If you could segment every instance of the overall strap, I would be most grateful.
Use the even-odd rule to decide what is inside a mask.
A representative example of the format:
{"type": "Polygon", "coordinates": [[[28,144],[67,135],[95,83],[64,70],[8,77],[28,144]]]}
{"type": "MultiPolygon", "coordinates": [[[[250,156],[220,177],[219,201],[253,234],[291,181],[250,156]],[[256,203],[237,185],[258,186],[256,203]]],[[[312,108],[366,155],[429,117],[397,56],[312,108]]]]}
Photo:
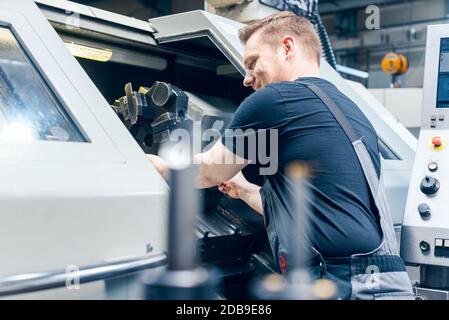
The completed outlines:
{"type": "Polygon", "coordinates": [[[361,139],[361,136],[357,135],[354,130],[348,119],[341,110],[329,96],[320,88],[314,84],[306,82],[301,81],[301,83],[305,84],[323,103],[326,106],[347,136],[352,144],[356,141],[361,139]]]}

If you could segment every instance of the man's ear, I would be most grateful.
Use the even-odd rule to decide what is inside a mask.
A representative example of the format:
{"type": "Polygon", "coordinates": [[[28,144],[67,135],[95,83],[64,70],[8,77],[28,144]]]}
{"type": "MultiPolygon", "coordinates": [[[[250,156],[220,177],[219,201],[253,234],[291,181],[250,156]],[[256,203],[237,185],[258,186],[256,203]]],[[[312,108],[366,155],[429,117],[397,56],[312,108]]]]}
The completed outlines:
{"type": "Polygon", "coordinates": [[[296,42],[293,36],[292,36],[289,35],[284,37],[282,42],[283,48],[284,53],[287,59],[296,51],[296,42]]]}

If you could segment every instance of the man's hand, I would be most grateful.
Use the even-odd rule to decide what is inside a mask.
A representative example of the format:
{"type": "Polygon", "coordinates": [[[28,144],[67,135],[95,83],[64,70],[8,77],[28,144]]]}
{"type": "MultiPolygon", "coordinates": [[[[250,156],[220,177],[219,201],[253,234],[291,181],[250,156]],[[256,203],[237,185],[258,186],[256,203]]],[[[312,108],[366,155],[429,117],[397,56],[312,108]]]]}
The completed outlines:
{"type": "Polygon", "coordinates": [[[221,192],[226,194],[232,198],[235,199],[240,199],[245,191],[247,188],[248,190],[249,183],[244,177],[241,171],[240,172],[236,174],[233,178],[228,181],[219,184],[218,188],[221,192]]]}
{"type": "Polygon", "coordinates": [[[164,180],[168,182],[169,176],[169,170],[164,160],[158,156],[150,154],[147,154],[148,159],[153,165],[156,169],[161,175],[164,179],[164,180]]]}
{"type": "Polygon", "coordinates": [[[259,192],[261,188],[258,186],[247,181],[243,175],[241,171],[231,179],[218,185],[218,189],[222,192],[226,194],[230,197],[234,199],[241,199],[246,203],[253,209],[259,213],[263,214],[262,200],[259,192]]]}

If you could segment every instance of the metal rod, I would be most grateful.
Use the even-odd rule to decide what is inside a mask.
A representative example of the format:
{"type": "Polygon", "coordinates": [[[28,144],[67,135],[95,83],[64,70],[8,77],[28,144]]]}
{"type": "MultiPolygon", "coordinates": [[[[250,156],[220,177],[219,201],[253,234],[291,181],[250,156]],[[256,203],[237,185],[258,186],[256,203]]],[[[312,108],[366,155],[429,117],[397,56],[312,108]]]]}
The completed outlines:
{"type": "Polygon", "coordinates": [[[0,297],[19,294],[29,293],[38,291],[66,287],[67,281],[72,279],[74,275],[79,279],[79,284],[98,281],[123,276],[144,270],[156,268],[167,264],[167,255],[163,252],[156,252],[137,258],[111,262],[90,266],[80,268],[75,274],[66,272],[67,271],[46,272],[31,274],[26,274],[10,276],[0,278],[0,297]]]}
{"type": "Polygon", "coordinates": [[[194,236],[195,218],[199,211],[199,206],[198,191],[194,188],[196,176],[196,169],[192,164],[190,152],[190,147],[181,145],[173,146],[169,144],[163,146],[159,153],[171,170],[170,173],[169,216],[168,245],[168,270],[191,270],[195,268],[196,264],[194,256],[194,246],[195,240],[194,236]]]}

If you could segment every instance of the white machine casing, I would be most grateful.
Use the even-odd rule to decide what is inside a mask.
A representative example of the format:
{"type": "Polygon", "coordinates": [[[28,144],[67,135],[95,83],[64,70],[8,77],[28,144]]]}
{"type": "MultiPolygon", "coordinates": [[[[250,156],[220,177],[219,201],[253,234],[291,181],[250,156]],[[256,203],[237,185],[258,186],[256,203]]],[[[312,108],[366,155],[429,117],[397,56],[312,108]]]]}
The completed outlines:
{"type": "Polygon", "coordinates": [[[149,245],[158,250],[166,249],[166,207],[168,187],[161,177],[149,163],[141,149],[117,117],[90,79],[64,45],[61,39],[33,2],[29,0],[13,1],[1,0],[0,5],[0,23],[11,30],[26,53],[73,120],[88,139],[88,143],[76,142],[38,141],[18,143],[0,142],[0,276],[61,270],[74,265],[80,267],[107,261],[146,255],[149,245]]]}
{"type": "Polygon", "coordinates": [[[443,252],[449,249],[449,218],[448,214],[449,202],[449,189],[446,184],[449,180],[449,171],[446,166],[449,161],[448,145],[449,131],[449,108],[437,108],[437,97],[439,76],[440,72],[439,67],[443,60],[440,56],[440,44],[442,38],[449,38],[449,25],[430,25],[428,29],[426,55],[423,98],[422,105],[422,115],[420,137],[408,194],[402,229],[401,254],[406,263],[416,265],[449,266],[449,254],[443,252]],[[440,184],[440,188],[434,195],[427,195],[422,192],[420,187],[422,179],[426,176],[430,176],[437,179],[440,184]],[[426,204],[430,209],[430,216],[424,219],[420,214],[417,207],[421,204],[426,204]],[[432,143],[433,137],[439,137],[442,141],[442,147],[435,147],[432,143]],[[431,171],[428,166],[434,161],[438,166],[437,170],[431,171]]]}

